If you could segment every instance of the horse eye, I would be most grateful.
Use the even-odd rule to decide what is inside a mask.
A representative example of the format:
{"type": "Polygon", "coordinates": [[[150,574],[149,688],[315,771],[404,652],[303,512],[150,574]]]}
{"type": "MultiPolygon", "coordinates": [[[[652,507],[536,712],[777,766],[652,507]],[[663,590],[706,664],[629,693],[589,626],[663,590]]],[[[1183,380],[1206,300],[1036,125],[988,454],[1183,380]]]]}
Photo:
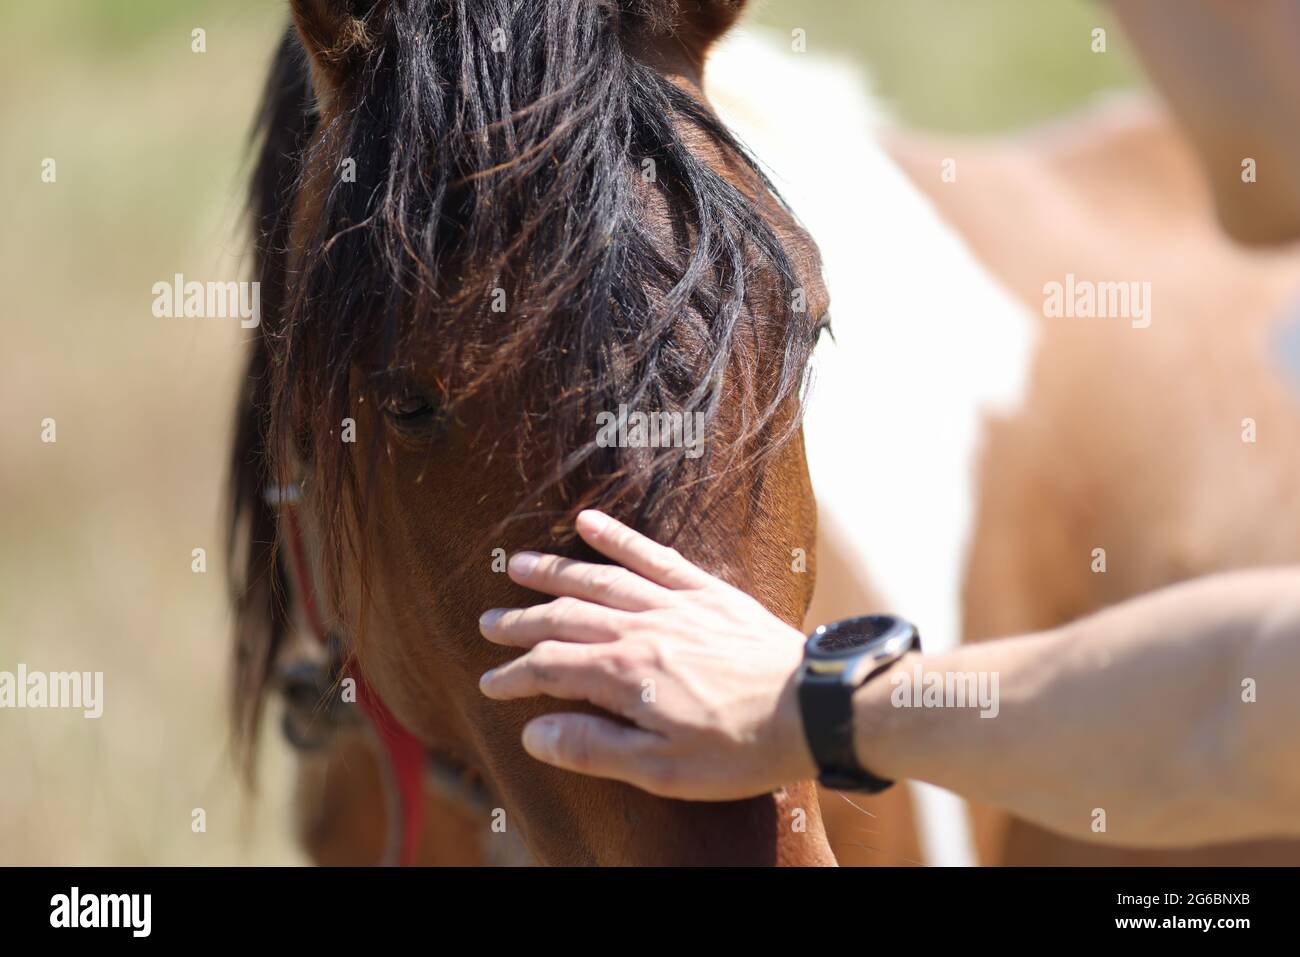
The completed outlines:
{"type": "Polygon", "coordinates": [[[389,399],[384,403],[383,408],[386,413],[395,419],[402,420],[414,418],[433,413],[434,407],[426,398],[419,396],[402,396],[389,399]]]}
{"type": "Polygon", "coordinates": [[[440,418],[436,404],[427,397],[419,394],[403,393],[385,399],[381,406],[383,412],[395,426],[409,432],[429,432],[437,425],[440,418]]]}

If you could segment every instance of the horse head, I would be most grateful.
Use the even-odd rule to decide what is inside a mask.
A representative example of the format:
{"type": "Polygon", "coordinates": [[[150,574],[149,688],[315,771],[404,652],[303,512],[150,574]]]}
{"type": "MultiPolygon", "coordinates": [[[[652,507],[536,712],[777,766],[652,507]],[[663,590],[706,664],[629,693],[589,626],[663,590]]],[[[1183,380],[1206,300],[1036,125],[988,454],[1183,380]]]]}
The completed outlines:
{"type": "Polygon", "coordinates": [[[319,561],[323,613],[346,640],[352,667],[412,735],[474,769],[505,825],[540,863],[832,863],[811,783],[741,802],[695,803],[661,799],[619,783],[580,777],[535,763],[520,747],[520,728],[554,701],[492,702],[478,692],[478,676],[510,655],[477,633],[482,610],[538,601],[503,575],[501,557],[525,546],[590,557],[568,532],[579,508],[599,506],[674,547],[799,626],[812,593],[813,568],[791,558],[814,552],[815,514],[799,428],[802,383],[827,306],[816,248],[706,101],[701,78],[710,45],[733,23],[743,3],[721,0],[293,0],[294,23],[278,51],[263,108],[261,150],[253,188],[263,319],[249,367],[233,467],[238,616],[235,715],[246,737],[255,727],[275,663],[291,630],[281,526],[261,488],[302,478],[304,538],[319,561]]]}

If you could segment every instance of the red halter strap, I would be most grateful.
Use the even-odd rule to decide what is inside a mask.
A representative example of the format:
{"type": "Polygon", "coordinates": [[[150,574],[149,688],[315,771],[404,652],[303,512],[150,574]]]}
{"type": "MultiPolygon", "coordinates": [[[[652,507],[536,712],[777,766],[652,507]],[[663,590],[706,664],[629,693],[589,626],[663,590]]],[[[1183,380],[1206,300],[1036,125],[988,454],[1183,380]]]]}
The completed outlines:
{"type": "MultiPolygon", "coordinates": [[[[423,830],[425,805],[424,780],[426,753],[421,741],[395,717],[362,676],[349,672],[348,676],[356,682],[357,703],[381,746],[390,793],[397,801],[390,801],[390,838],[383,862],[411,866],[415,864],[423,830]]],[[[297,487],[268,491],[268,499],[279,509],[288,546],[290,575],[313,637],[325,647],[330,647],[329,631],[322,616],[295,509],[299,496],[297,487]]]]}

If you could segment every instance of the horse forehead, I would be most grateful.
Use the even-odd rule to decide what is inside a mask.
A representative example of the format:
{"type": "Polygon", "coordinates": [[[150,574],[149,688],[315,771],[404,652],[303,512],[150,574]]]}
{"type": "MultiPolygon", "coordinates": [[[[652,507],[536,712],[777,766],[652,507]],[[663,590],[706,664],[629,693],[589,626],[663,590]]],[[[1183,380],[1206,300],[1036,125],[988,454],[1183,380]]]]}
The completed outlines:
{"type": "MultiPolygon", "coordinates": [[[[752,169],[738,157],[729,154],[705,132],[695,127],[684,127],[681,131],[682,138],[690,150],[710,165],[716,173],[738,190],[760,212],[779,240],[796,273],[797,283],[805,296],[807,312],[818,319],[829,307],[829,293],[822,276],[822,262],[819,248],[811,235],[752,169]]],[[[697,97],[704,99],[698,87],[688,86],[688,90],[697,97]]]]}

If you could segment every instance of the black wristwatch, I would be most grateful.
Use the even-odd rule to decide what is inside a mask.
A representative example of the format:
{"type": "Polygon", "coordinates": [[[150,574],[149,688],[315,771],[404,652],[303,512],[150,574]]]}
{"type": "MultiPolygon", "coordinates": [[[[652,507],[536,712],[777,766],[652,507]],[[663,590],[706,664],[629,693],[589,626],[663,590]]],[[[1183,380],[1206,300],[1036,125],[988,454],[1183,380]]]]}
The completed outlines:
{"type": "Polygon", "coordinates": [[[815,629],[805,644],[804,661],[798,673],[797,687],[806,738],[819,769],[819,782],[827,788],[879,793],[895,782],[877,777],[859,765],[854,748],[852,696],[856,690],[907,653],[921,649],[919,632],[910,622],[896,616],[869,615],[841,620],[815,629]]]}

